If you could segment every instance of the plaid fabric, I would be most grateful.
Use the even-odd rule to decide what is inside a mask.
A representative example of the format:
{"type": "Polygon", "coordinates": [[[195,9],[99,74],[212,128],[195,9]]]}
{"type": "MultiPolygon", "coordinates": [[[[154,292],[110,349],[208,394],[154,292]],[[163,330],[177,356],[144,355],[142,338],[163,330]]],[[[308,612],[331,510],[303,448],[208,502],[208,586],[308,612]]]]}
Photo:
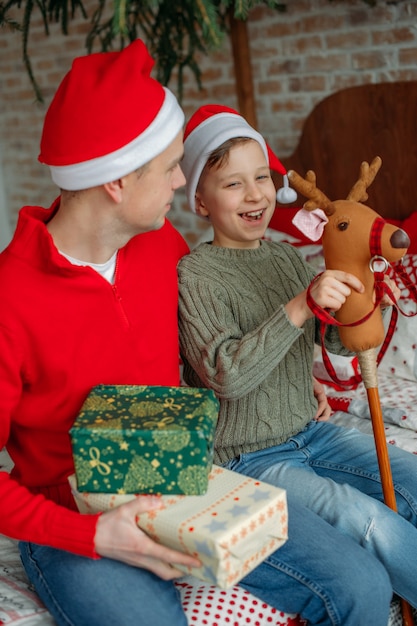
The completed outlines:
{"type": "Polygon", "coordinates": [[[377,217],[374,222],[371,229],[369,245],[370,247],[371,256],[381,256],[381,237],[382,231],[386,223],[384,219],[380,217],[377,217]]]}

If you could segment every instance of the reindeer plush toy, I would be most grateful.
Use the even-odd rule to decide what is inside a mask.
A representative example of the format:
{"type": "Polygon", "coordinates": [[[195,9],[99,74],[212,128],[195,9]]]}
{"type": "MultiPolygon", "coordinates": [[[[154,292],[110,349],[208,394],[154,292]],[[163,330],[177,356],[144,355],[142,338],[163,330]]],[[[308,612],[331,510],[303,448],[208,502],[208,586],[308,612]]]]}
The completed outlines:
{"type": "MultiPolygon", "coordinates": [[[[346,271],[357,276],[366,287],[363,293],[352,291],[344,304],[335,314],[342,343],[347,348],[358,355],[362,377],[367,393],[385,502],[393,511],[397,509],[378,390],[376,348],[385,342],[385,329],[379,304],[384,291],[391,293],[383,279],[390,263],[401,260],[410,245],[409,236],[402,230],[386,222],[373,210],[363,204],[368,198],[366,190],[373,181],[381,165],[381,159],[377,156],[370,165],[366,161],[361,164],[359,178],[345,200],[330,201],[316,186],[316,177],[313,171],[308,171],[304,179],[294,171],[289,171],[288,176],[294,188],[309,200],[294,219],[294,223],[307,235],[316,240],[322,236],[323,250],[326,268],[346,271]]],[[[413,622],[411,607],[402,600],[403,626],[412,626],[413,622]]],[[[318,309],[310,299],[309,304],[315,314],[331,323],[334,319],[326,312],[318,309]]]]}
{"type": "Polygon", "coordinates": [[[375,273],[379,276],[383,275],[391,263],[398,261],[404,256],[410,243],[408,235],[401,229],[384,221],[374,210],[362,204],[368,197],[366,190],[373,181],[381,165],[381,159],[377,156],[370,165],[366,161],[361,164],[359,179],[354,185],[345,200],[331,201],[316,185],[315,172],[309,171],[304,179],[294,171],[288,172],[288,176],[294,188],[308,199],[302,210],[305,214],[301,222],[305,224],[315,222],[317,232],[322,235],[323,252],[326,268],[343,270],[354,274],[363,282],[365,289],[364,293],[352,292],[345,303],[334,316],[342,325],[339,330],[342,341],[346,348],[357,353],[379,346],[384,340],[385,332],[380,307],[375,305],[375,273]],[[363,319],[363,323],[351,325],[363,319]],[[306,212],[312,212],[309,218],[306,212]]]}

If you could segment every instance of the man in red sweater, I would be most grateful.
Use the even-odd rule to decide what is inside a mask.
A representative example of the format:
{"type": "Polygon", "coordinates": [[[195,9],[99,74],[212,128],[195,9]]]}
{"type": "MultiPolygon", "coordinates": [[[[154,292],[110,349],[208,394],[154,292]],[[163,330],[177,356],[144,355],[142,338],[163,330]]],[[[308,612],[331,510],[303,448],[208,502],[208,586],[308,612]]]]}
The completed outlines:
{"type": "Polygon", "coordinates": [[[177,323],[177,262],[189,250],[184,240],[166,219],[176,190],[186,182],[179,164],[182,157],[184,115],[173,94],[150,76],[153,63],[142,41],[137,40],[121,52],[95,54],[76,59],[58,89],[45,118],[39,160],[47,165],[61,193],[50,208],[23,207],[13,240],[0,257],[1,310],[0,325],[0,449],[6,447],[15,464],[11,476],[0,471],[1,533],[30,543],[20,543],[23,562],[37,590],[58,624],[117,624],[138,623],[138,602],[148,623],[186,624],[182,608],[171,580],[181,574],[174,564],[199,565],[195,558],[158,545],[137,528],[135,515],[159,505],[156,497],[141,497],[116,511],[97,516],[82,516],[77,512],[66,478],[74,472],[69,430],[88,392],[96,384],[179,385],[179,358],[177,323]],[[90,570],[93,583],[83,584],[85,569],[90,570]],[[152,574],[146,578],[140,575],[146,570],[152,574]]]}
{"type": "MultiPolygon", "coordinates": [[[[179,385],[176,263],[189,250],[183,239],[166,219],[176,189],[186,182],[179,164],[183,154],[183,114],[174,96],[150,76],[153,62],[139,39],[120,52],[100,53],[76,59],[57,91],[45,118],[39,160],[50,167],[52,178],[62,192],[50,208],[23,207],[12,242],[0,256],[0,451],[5,445],[15,464],[12,473],[0,472],[0,532],[18,539],[23,563],[34,587],[59,626],[186,626],[186,617],[172,580],[182,574],[176,565],[199,567],[198,559],[157,544],[136,526],[136,514],[158,507],[158,497],[143,496],[101,516],[78,514],[67,480],[74,470],[69,431],[90,389],[97,384],[179,385]]],[[[290,506],[290,539],[242,583],[280,609],[284,600],[289,609],[314,616],[310,624],[354,626],[387,624],[391,586],[384,569],[375,558],[364,560],[353,542],[341,542],[331,527],[306,509],[290,506]],[[372,594],[362,580],[373,580],[372,594]]]]}

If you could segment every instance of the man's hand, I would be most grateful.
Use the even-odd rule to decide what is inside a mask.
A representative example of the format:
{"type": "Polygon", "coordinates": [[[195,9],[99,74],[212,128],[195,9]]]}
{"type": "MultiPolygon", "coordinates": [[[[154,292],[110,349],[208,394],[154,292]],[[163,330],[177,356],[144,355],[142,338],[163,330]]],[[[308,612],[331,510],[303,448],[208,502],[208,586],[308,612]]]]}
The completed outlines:
{"type": "Polygon", "coordinates": [[[385,275],[384,277],[384,281],[390,289],[395,299],[394,303],[387,293],[384,292],[383,296],[380,303],[381,308],[386,308],[393,305],[400,299],[401,295],[401,291],[397,285],[394,280],[385,275]]]}
{"type": "Polygon", "coordinates": [[[95,538],[95,550],[99,555],[124,562],[135,567],[147,569],[165,580],[173,579],[185,575],[174,566],[180,564],[189,567],[201,567],[199,559],[163,546],[155,542],[149,537],[137,526],[136,517],[140,514],[160,507],[160,499],[156,496],[138,496],[133,500],[101,515],[98,520],[95,538]]]}

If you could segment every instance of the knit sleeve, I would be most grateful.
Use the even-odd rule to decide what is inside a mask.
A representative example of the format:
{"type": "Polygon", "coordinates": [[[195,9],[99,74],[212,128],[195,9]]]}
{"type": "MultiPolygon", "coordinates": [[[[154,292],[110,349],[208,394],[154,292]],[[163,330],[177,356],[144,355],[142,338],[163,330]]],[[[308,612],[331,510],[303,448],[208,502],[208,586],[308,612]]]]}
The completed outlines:
{"type": "Polygon", "coordinates": [[[237,293],[228,285],[223,286],[219,276],[200,275],[192,270],[193,263],[188,261],[188,256],[179,266],[179,322],[181,351],[185,364],[185,374],[186,382],[195,386],[198,381],[202,386],[212,388],[219,398],[231,400],[244,396],[260,385],[285,356],[292,345],[304,331],[292,324],[287,316],[283,305],[278,306],[270,316],[249,332],[244,333],[239,319],[239,310],[242,306],[237,293]],[[190,372],[189,367],[194,370],[194,374],[190,372]],[[187,379],[187,374],[192,377],[187,379]]]}
{"type": "MultiPolygon", "coordinates": [[[[348,356],[352,355],[352,352],[343,346],[340,337],[338,327],[335,325],[328,324],[325,330],[324,341],[326,350],[331,353],[343,356],[348,356]]],[[[320,324],[319,320],[316,320],[317,330],[316,344],[321,345],[320,324]]]]}

